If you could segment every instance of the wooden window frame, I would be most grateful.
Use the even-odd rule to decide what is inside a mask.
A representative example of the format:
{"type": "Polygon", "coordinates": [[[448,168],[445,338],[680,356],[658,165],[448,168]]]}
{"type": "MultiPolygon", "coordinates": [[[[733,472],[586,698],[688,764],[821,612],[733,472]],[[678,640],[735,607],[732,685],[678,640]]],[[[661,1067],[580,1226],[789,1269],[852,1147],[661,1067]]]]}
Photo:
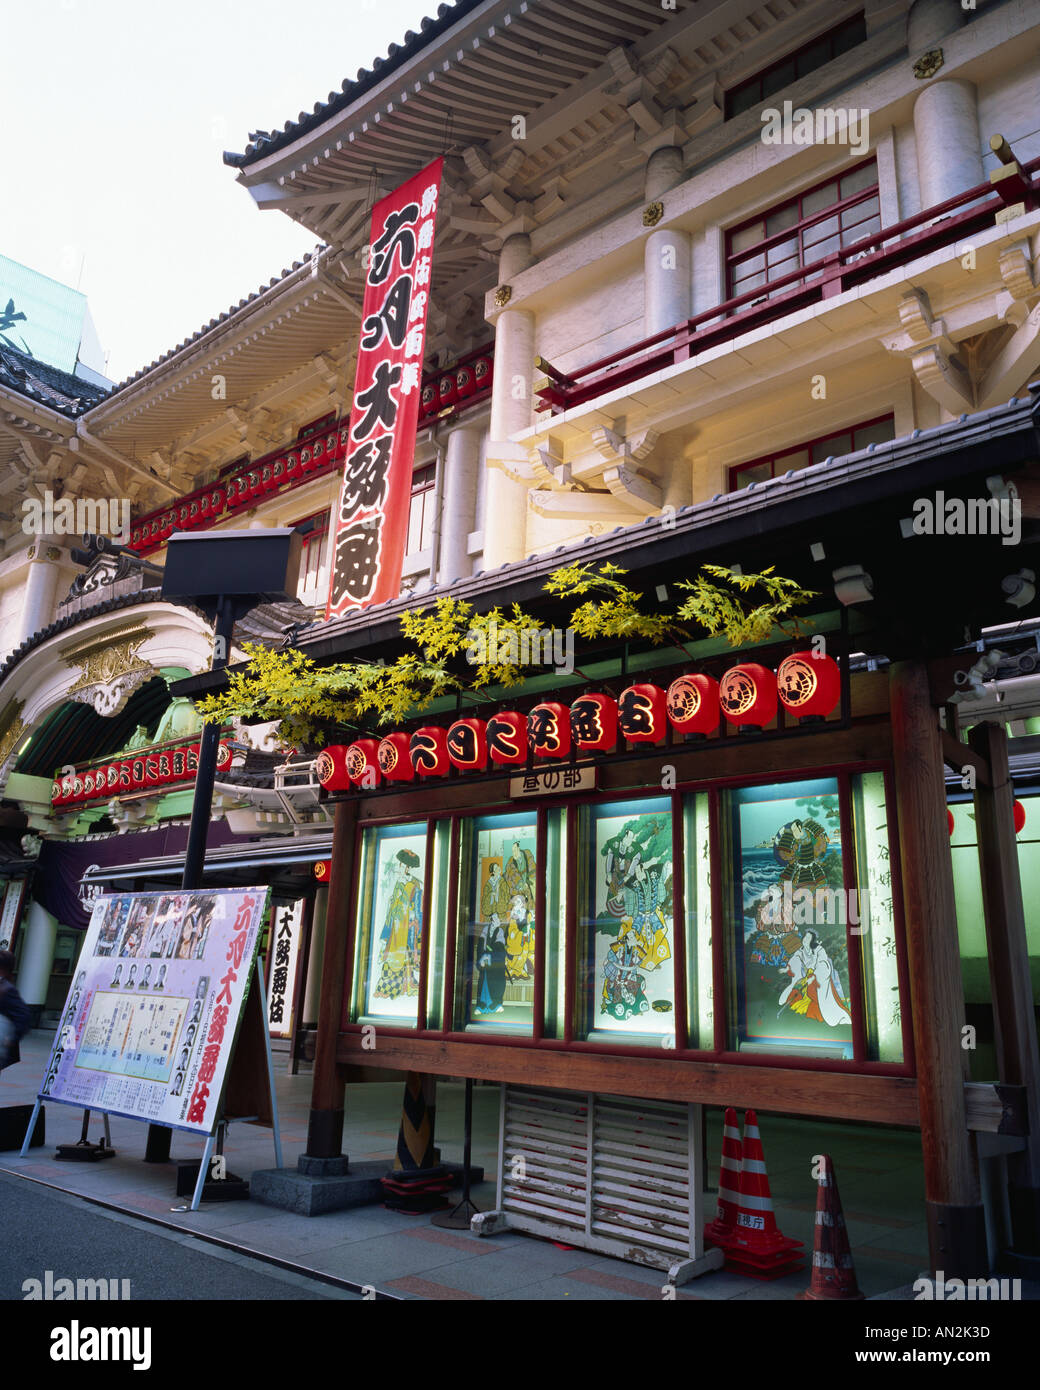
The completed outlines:
{"type": "Polygon", "coordinates": [[[741,487],[737,481],[741,473],[768,464],[770,468],[770,478],[777,477],[776,460],[797,451],[805,450],[811,454],[815,447],[846,434],[854,436],[857,431],[882,423],[892,422],[894,430],[895,413],[890,411],[883,414],[829,431],[823,435],[818,436],[776,449],[767,454],[730,466],[727,471],[729,493],[741,491],[741,487]]]}
{"type": "Polygon", "coordinates": [[[785,89],[789,82],[765,94],[764,87],[769,75],[794,62],[796,71],[791,81],[798,81],[823,67],[866,41],[868,37],[866,29],[865,11],[859,11],[819,34],[736,84],[724,93],[724,120],[729,120],[754,108],[785,89]],[[828,51],[826,58],[802,72],[797,71],[798,59],[822,43],[827,41],[828,51]],[[862,25],[862,34],[855,42],[836,53],[835,42],[839,34],[856,25],[862,25]],[[733,109],[740,97],[753,87],[757,87],[757,99],[747,105],[742,105],[738,112],[733,109]]]}

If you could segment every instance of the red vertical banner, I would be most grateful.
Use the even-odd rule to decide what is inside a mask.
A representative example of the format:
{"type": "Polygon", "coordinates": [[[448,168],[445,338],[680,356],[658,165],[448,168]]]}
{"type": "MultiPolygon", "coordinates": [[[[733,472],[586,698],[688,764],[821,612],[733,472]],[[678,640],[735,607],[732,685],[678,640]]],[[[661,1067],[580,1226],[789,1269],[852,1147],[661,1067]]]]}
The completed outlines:
{"type": "Polygon", "coordinates": [[[437,205],[443,160],[439,158],[374,206],[355,384],[343,479],[333,527],[327,620],[399,595],[406,542],[437,205]]]}

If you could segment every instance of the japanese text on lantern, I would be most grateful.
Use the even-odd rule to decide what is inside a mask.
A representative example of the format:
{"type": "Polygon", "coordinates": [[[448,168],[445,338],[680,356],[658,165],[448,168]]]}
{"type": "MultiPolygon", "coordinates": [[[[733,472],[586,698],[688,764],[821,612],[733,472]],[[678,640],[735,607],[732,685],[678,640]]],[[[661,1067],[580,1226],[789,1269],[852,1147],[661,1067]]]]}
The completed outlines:
{"type": "Polygon", "coordinates": [[[398,596],[405,549],[436,216],[442,160],[437,160],[375,205],[346,461],[336,516],[326,619],[398,596]]]}

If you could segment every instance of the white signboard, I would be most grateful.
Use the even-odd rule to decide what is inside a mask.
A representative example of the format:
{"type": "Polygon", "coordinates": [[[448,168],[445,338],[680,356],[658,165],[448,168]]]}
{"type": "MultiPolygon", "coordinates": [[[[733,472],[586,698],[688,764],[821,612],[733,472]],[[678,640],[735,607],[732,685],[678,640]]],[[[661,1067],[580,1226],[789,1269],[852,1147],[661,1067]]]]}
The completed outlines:
{"type": "Polygon", "coordinates": [[[289,906],[273,909],[270,942],[271,964],[269,973],[267,1011],[270,1037],[283,1039],[291,1037],[298,955],[302,925],[304,900],[300,899],[289,906]]]}
{"type": "Polygon", "coordinates": [[[6,882],[2,910],[0,910],[0,949],[11,950],[19,923],[21,906],[25,888],[25,880],[11,880],[6,882]]]}
{"type": "Polygon", "coordinates": [[[40,1095],[46,1099],[207,1134],[213,1129],[243,1006],[251,980],[268,890],[261,887],[158,894],[123,894],[98,898],[93,910],[40,1095]]]}

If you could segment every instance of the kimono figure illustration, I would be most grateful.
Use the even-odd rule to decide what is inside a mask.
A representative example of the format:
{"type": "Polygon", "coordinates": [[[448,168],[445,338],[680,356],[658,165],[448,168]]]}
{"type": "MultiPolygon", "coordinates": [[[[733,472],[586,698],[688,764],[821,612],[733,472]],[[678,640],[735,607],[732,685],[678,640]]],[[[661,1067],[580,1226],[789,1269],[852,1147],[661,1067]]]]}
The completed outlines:
{"type": "Polygon", "coordinates": [[[533,925],[530,919],[528,903],[522,895],[517,894],[512,897],[509,907],[508,924],[506,931],[506,972],[510,980],[526,980],[534,974],[533,941],[533,925]]]}
{"type": "Polygon", "coordinates": [[[817,822],[812,820],[794,820],[779,829],[773,839],[773,856],[781,864],[780,882],[790,881],[794,887],[813,887],[826,882],[826,875],[819,862],[826,854],[829,846],[828,832],[817,822]]]}
{"type": "Polygon", "coordinates": [[[646,868],[642,863],[637,863],[634,874],[635,913],[631,922],[636,941],[642,952],[640,966],[644,969],[657,969],[672,957],[668,940],[668,924],[661,906],[665,896],[665,879],[670,871],[670,865],[663,865],[660,873],[646,868]]]}
{"type": "Polygon", "coordinates": [[[477,949],[477,965],[480,971],[478,983],[475,1013],[481,1015],[503,1012],[503,1001],[507,978],[507,955],[506,932],[497,913],[492,913],[480,936],[477,949]]]}
{"type": "Polygon", "coordinates": [[[523,849],[518,841],[514,841],[510,855],[503,868],[498,910],[500,917],[508,914],[510,901],[517,895],[523,896],[528,909],[532,908],[535,901],[535,857],[529,850],[523,849]]]}
{"type": "Polygon", "coordinates": [[[421,885],[413,872],[420,862],[417,854],[406,848],[398,851],[393,863],[394,881],[385,921],[380,936],[379,977],[374,992],[374,997],[396,999],[402,995],[413,996],[417,993],[422,921],[421,885]]]}
{"type": "Polygon", "coordinates": [[[631,829],[626,829],[615,847],[611,846],[607,853],[605,867],[607,890],[606,910],[610,915],[623,919],[633,919],[636,909],[636,898],[635,881],[641,862],[641,853],[636,846],[635,835],[631,829]]]}
{"type": "Polygon", "coordinates": [[[633,929],[622,924],[618,937],[609,947],[604,964],[604,979],[600,1010],[622,1020],[647,1012],[650,1006],[644,991],[645,979],[639,968],[645,956],[644,946],[633,929]]]}
{"type": "Polygon", "coordinates": [[[784,973],[791,976],[791,980],[779,997],[778,1017],[787,1006],[794,1012],[834,1027],[852,1021],[839,974],[816,934],[810,929],[802,939],[800,947],[787,962],[784,973]]]}
{"type": "Polygon", "coordinates": [[[760,905],[755,916],[759,930],[758,935],[752,940],[751,962],[783,970],[791,956],[800,948],[801,940],[790,921],[781,916],[774,918],[768,902],[760,905]]]}
{"type": "Polygon", "coordinates": [[[501,867],[498,863],[492,863],[481,894],[480,913],[480,920],[488,922],[493,914],[498,912],[499,901],[503,891],[503,881],[501,867]]]}

